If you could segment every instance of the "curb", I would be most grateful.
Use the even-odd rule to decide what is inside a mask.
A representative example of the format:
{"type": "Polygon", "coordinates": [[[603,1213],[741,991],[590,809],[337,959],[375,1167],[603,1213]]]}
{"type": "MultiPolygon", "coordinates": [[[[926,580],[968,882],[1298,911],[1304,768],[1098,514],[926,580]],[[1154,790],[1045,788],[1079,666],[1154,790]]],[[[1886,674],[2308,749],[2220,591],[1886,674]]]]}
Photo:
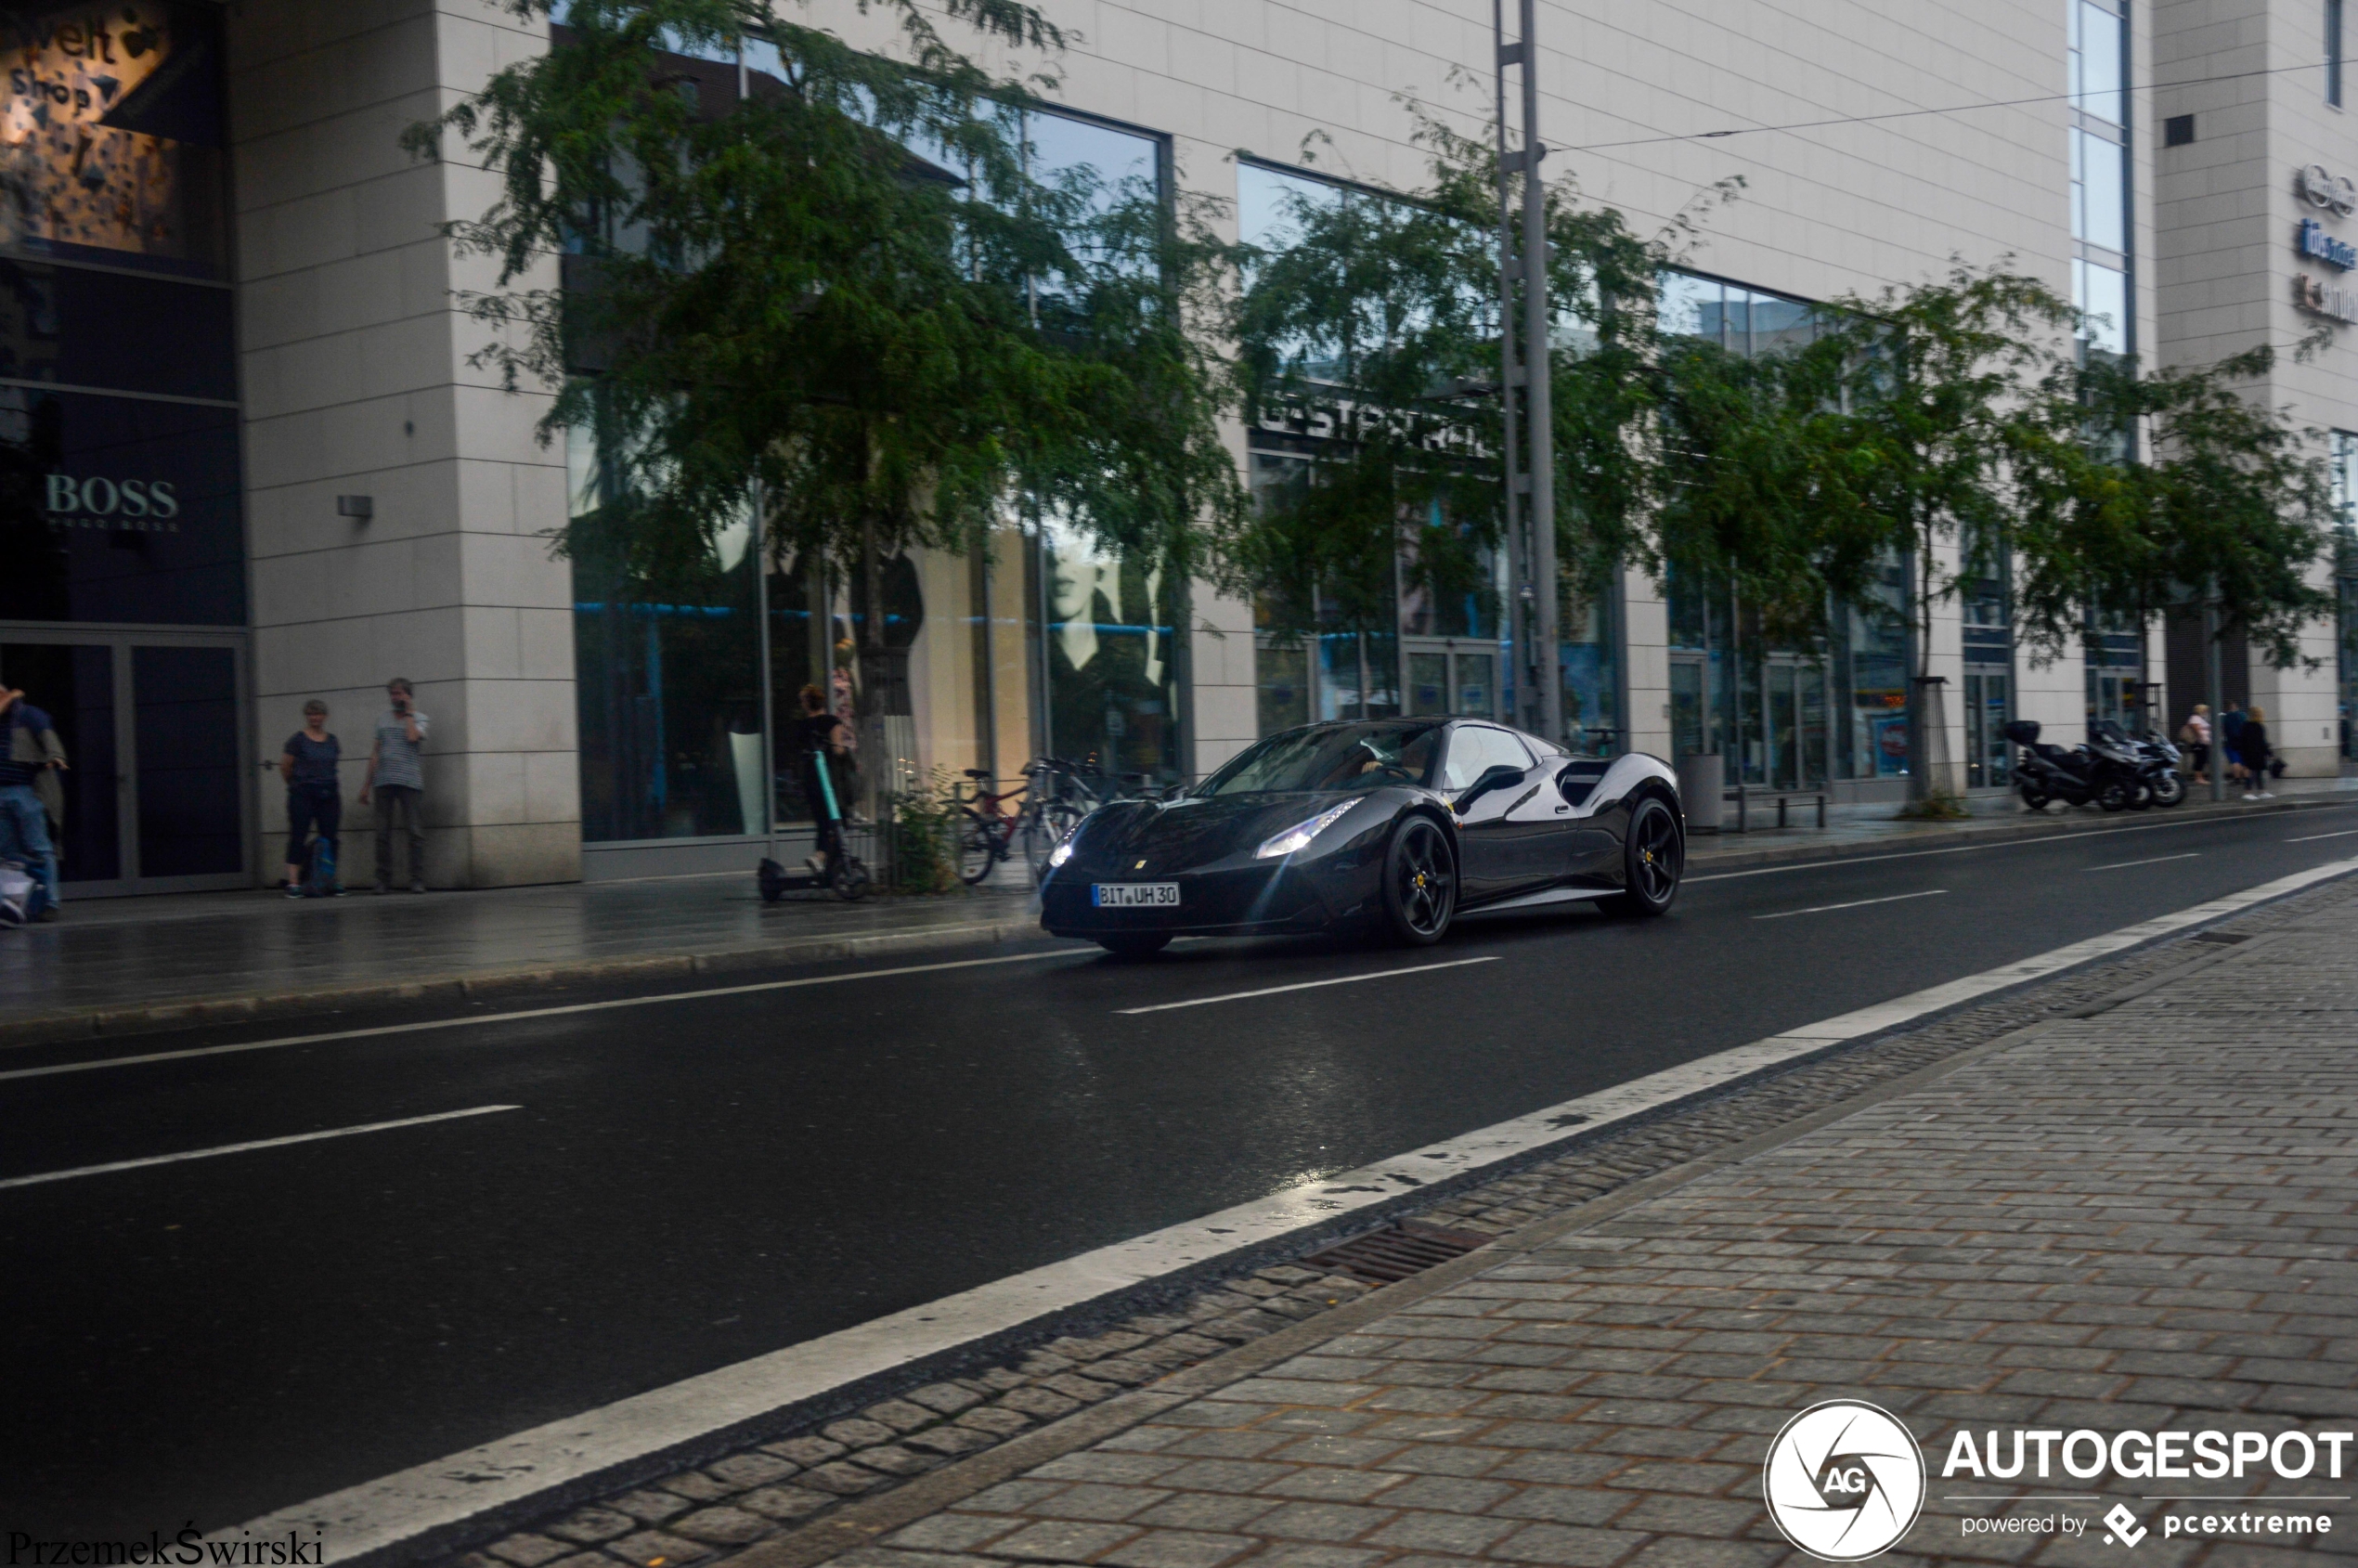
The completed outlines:
{"type": "Polygon", "coordinates": [[[733,948],[701,953],[656,954],[488,970],[448,980],[382,982],[285,993],[253,993],[129,1008],[49,1014],[0,1022],[0,1048],[58,1043],[222,1023],[290,1018],[356,1007],[421,1002],[457,1003],[568,985],[602,981],[658,981],[802,964],[821,964],[929,949],[1008,941],[1042,935],[1036,914],[1019,917],[854,936],[798,939],[776,945],[733,948]]]}
{"type": "MultiPolygon", "coordinates": [[[[1733,869],[1788,862],[1856,859],[2002,842],[2072,836],[2175,822],[2222,820],[2244,816],[2285,814],[2333,806],[2358,805],[2358,792],[2346,796],[2302,797],[2261,804],[2237,802],[2183,806],[2158,815],[2150,811],[2131,817],[2128,813],[2083,819],[2066,817],[2005,821],[1938,830],[1937,842],[1921,843],[1903,837],[1824,844],[1766,845],[1760,848],[1706,849],[1691,837],[1688,868],[1733,869]]],[[[1748,836],[1724,829],[1711,838],[1721,843],[1748,836]]],[[[1769,828],[1761,832],[1794,831],[1769,828]]]]}
{"type": "MultiPolygon", "coordinates": [[[[0,1022],[0,1048],[60,1043],[226,1023],[291,1018],[356,1007],[436,1002],[450,1004],[562,986],[607,981],[658,981],[784,965],[848,961],[890,953],[1015,940],[1042,935],[1035,914],[1017,917],[867,935],[798,939],[771,946],[740,947],[698,953],[665,953],[487,970],[452,979],[384,982],[295,992],[233,995],[130,1008],[46,1014],[0,1022]]],[[[2113,831],[2131,825],[2117,815],[2096,818],[2001,822],[1945,830],[1931,846],[1901,838],[1691,850],[1689,870],[1723,871],[1798,862],[1825,862],[2113,831]]],[[[2171,810],[2165,821],[2222,820],[2232,816],[2288,813],[2358,802],[2354,795],[2291,798],[2265,804],[2193,804],[2171,810]]]]}

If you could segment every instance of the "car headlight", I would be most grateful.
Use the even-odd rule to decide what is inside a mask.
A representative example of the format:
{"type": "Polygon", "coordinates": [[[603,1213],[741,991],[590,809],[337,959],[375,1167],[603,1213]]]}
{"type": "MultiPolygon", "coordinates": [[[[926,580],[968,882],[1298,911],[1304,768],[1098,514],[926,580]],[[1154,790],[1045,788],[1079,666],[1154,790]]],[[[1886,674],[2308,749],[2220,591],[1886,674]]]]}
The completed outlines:
{"type": "Polygon", "coordinates": [[[1306,847],[1325,829],[1341,817],[1360,801],[1353,799],[1335,806],[1265,840],[1255,851],[1255,858],[1271,858],[1289,855],[1306,847]]]}
{"type": "Polygon", "coordinates": [[[1066,839],[1056,845],[1052,850],[1047,858],[1047,864],[1051,867],[1060,867],[1069,860],[1073,852],[1073,836],[1069,836],[1066,839]]]}

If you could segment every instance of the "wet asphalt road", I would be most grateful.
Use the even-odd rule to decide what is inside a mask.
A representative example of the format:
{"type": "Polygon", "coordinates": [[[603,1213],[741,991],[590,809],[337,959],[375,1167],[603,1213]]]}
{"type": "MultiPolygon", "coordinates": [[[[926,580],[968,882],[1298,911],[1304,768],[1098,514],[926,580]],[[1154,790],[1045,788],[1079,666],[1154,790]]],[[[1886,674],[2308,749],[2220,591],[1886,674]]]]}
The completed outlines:
{"type": "MultiPolygon", "coordinates": [[[[2208,823],[2129,818],[2136,831],[1693,880],[1669,919],[1633,923],[1589,910],[1467,923],[1425,956],[1329,941],[1188,942],[1141,965],[1056,943],[959,955],[1007,960],[821,985],[0,1082],[0,1179],[495,1105],[514,1110],[0,1190],[0,1253],[10,1265],[0,1528],[84,1535],[224,1525],[756,1354],[1792,1028],[2358,853],[2357,805],[2208,823]],[[1135,1016],[1116,1009],[1488,954],[1497,962],[1135,1016]]],[[[1,1069],[448,1016],[447,1011],[203,1030],[108,1046],[10,1051],[1,1069]]]]}

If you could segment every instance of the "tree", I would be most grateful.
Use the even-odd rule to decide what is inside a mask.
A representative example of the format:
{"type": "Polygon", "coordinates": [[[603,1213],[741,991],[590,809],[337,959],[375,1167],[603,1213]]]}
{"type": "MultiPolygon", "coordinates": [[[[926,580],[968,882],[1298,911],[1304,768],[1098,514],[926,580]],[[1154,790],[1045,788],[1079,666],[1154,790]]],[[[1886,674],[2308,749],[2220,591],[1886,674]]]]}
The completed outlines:
{"type": "Polygon", "coordinates": [[[2015,621],[2025,641],[2054,654],[2082,636],[2102,608],[2133,612],[2141,628],[2162,608],[2214,596],[2221,636],[2240,633],[2281,669],[2298,663],[2302,628],[2335,610],[2335,595],[2312,580],[2332,544],[2333,509],[2326,463],[2287,413],[2254,401],[2246,389],[2264,382],[2275,362],[2275,349],[2266,343],[2208,366],[2144,371],[2133,359],[2099,356],[2057,369],[2018,422],[2014,441],[2020,485],[2015,621]],[[2146,461],[2124,461],[2127,440],[2142,431],[2151,444],[2146,461]]]}
{"type": "Polygon", "coordinates": [[[1836,302],[1829,332],[1802,352],[1806,375],[1826,394],[1826,405],[1807,422],[1820,524],[1849,539],[1868,541],[1909,564],[1912,670],[1908,702],[1911,804],[1947,799],[1952,781],[1937,774],[1926,743],[1937,717],[1928,711],[1931,632],[1936,607],[1989,573],[2012,534],[2012,436],[2022,407],[2045,378],[2056,343],[2076,319],[2074,311],[2036,279],[1959,267],[1944,281],[1836,302]]]}
{"type": "MultiPolygon", "coordinates": [[[[452,135],[500,176],[502,195],[480,219],[451,226],[462,250],[498,258],[498,286],[465,302],[499,336],[477,361],[557,391],[541,433],[592,425],[624,482],[558,540],[650,588],[693,568],[758,486],[774,543],[860,564],[862,708],[871,757],[881,755],[885,564],[910,547],[968,548],[1017,500],[1183,572],[1198,565],[1206,520],[1239,505],[1234,466],[1218,434],[1215,368],[1189,319],[1207,307],[1221,253],[1196,208],[1082,173],[1054,184],[1030,175],[1022,116],[1054,79],[994,79],[951,45],[934,19],[963,24],[983,44],[1055,53],[1062,34],[1020,0],[873,0],[898,27],[902,59],[865,53],[785,15],[772,0],[573,0],[564,45],[497,72],[479,94],[408,134],[409,147],[430,156],[452,135]],[[750,39],[774,46],[776,66],[725,107],[702,102],[676,69],[681,55],[733,57],[750,39]],[[518,281],[552,251],[578,256],[572,289],[528,290],[518,281]]],[[[519,14],[546,13],[550,0],[511,0],[519,14]]]]}
{"type": "Polygon", "coordinates": [[[1496,374],[1495,250],[1458,187],[1436,162],[1441,187],[1432,199],[1404,200],[1338,187],[1326,201],[1291,193],[1285,203],[1290,241],[1280,250],[1240,245],[1233,255],[1240,281],[1228,323],[1236,345],[1234,395],[1246,422],[1311,408],[1330,437],[1316,458],[1265,491],[1229,539],[1230,589],[1260,597],[1267,621],[1280,636],[1302,638],[1324,629],[1392,630],[1396,561],[1408,579],[1444,598],[1488,594],[1479,558],[1499,539],[1500,494],[1495,460],[1496,406],[1483,395],[1496,374]]]}

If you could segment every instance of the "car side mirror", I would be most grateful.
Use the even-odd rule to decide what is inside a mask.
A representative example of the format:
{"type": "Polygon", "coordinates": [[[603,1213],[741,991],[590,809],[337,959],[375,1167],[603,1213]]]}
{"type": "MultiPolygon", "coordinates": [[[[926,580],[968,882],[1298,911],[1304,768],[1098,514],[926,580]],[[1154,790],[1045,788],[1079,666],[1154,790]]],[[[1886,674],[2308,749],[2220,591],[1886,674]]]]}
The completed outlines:
{"type": "Polygon", "coordinates": [[[1459,796],[1455,804],[1460,810],[1485,793],[1521,782],[1525,771],[1507,764],[1495,764],[1483,771],[1468,789],[1459,796]]]}

